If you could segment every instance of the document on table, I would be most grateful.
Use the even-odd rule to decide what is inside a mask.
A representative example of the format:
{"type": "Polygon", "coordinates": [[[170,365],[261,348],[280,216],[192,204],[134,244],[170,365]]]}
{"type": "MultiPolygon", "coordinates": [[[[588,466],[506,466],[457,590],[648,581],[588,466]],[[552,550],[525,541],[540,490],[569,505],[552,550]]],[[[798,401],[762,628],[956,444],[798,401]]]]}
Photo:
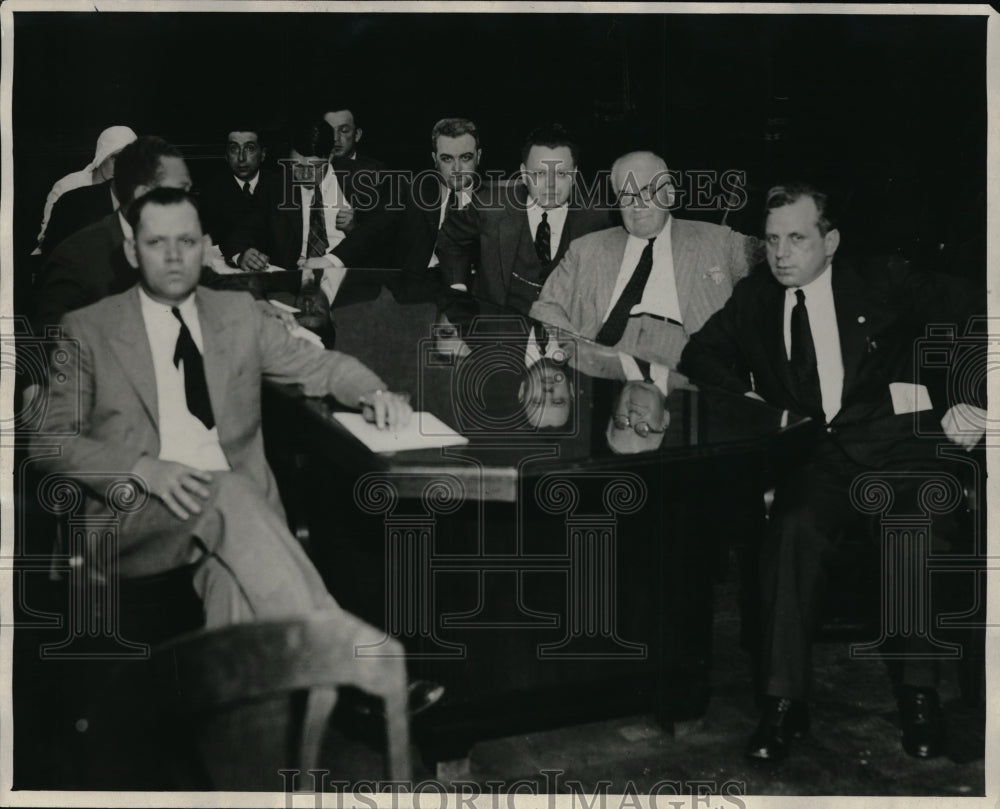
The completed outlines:
{"type": "Polygon", "coordinates": [[[434,448],[468,444],[468,439],[453,430],[430,412],[414,412],[409,425],[401,430],[379,430],[375,425],[364,420],[360,413],[335,412],[332,416],[373,452],[393,452],[418,449],[434,448]]]}

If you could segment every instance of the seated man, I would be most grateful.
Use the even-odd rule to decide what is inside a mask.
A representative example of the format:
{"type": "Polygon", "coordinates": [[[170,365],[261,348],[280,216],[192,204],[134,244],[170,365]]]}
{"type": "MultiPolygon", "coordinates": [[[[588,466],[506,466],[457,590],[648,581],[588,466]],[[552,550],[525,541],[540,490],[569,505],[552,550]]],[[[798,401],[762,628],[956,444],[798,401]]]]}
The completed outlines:
{"type": "Polygon", "coordinates": [[[356,124],[355,113],[351,108],[343,105],[343,101],[331,101],[324,111],[322,117],[330,126],[334,133],[334,142],[329,158],[340,160],[350,160],[360,168],[380,172],[385,171],[386,167],[384,163],[374,158],[358,153],[357,147],[363,136],[363,129],[356,124]]]}
{"type": "MultiPolygon", "coordinates": [[[[104,495],[109,482],[129,474],[142,480],[150,499],[120,519],[117,564],[121,577],[144,576],[195,563],[194,586],[203,601],[208,628],[238,622],[292,616],[337,607],[314,567],[287,528],[275,481],[265,459],[260,416],[262,379],[299,385],[307,396],[334,396],[349,406],[362,407],[379,428],[405,425],[412,413],[406,401],[355,359],[291,337],[277,320],[266,316],[246,293],[209,290],[197,285],[208,240],[202,234],[197,205],[184,190],[160,187],[139,198],[129,209],[131,234],[125,243],[126,256],[140,279],[132,288],[65,316],[66,349],[79,355],[72,362],[53,368],[53,385],[44,427],[34,442],[46,471],[63,474],[88,489],[87,515],[96,520],[112,516],[104,495]],[[69,378],[57,383],[56,376],[68,371],[69,378]]],[[[99,559],[107,549],[90,547],[87,558],[99,559]]],[[[87,536],[97,544],[104,533],[96,529],[87,536]]]]}
{"type": "Polygon", "coordinates": [[[255,212],[267,209],[282,192],[278,175],[261,170],[267,151],[262,139],[259,127],[242,127],[228,132],[225,156],[228,170],[216,175],[205,187],[201,194],[201,209],[206,231],[214,244],[218,244],[224,256],[231,256],[234,251],[232,240],[234,230],[241,221],[252,216],[255,212]]]}
{"type": "Polygon", "coordinates": [[[611,179],[624,225],[594,233],[574,241],[560,265],[552,271],[530,313],[532,317],[645,360],[675,369],[689,335],[697,331],[727,300],[736,282],[754,265],[758,242],[723,226],[674,218],[670,212],[675,192],[664,160],[651,152],[633,152],[620,157],[612,166],[611,179]]]}
{"type": "Polygon", "coordinates": [[[111,183],[114,174],[115,160],[122,148],[136,140],[136,135],[128,126],[113,126],[103,130],[98,139],[93,160],[85,168],[64,177],[54,184],[46,200],[36,254],[47,255],[67,237],[112,212],[120,205],[111,183]]]}
{"type": "Polygon", "coordinates": [[[606,212],[585,208],[573,197],[577,174],[578,150],[574,140],[563,127],[555,124],[538,128],[529,135],[522,148],[521,182],[511,186],[492,186],[473,196],[473,204],[445,219],[436,245],[442,276],[449,285],[468,290],[483,300],[527,314],[551,271],[558,265],[573,240],[610,225],[606,212]],[[472,261],[478,253],[479,264],[474,281],[471,272],[472,261]]]}
{"type": "Polygon", "coordinates": [[[402,211],[398,216],[394,229],[396,248],[393,266],[422,276],[440,264],[435,249],[441,228],[446,218],[467,206],[471,200],[471,190],[478,178],[476,173],[481,156],[481,149],[477,128],[471,120],[460,118],[446,118],[437,122],[431,131],[433,172],[421,172],[407,188],[402,211]]]}
{"type": "Polygon", "coordinates": [[[137,279],[135,270],[126,259],[123,243],[133,235],[125,216],[133,200],[155,187],[191,188],[191,179],[182,155],[174,146],[155,136],[144,136],[125,146],[118,154],[115,166],[114,188],[121,207],[63,241],[46,260],[35,286],[35,317],[33,323],[36,333],[41,334],[45,326],[57,324],[65,313],[95,302],[108,295],[123,291],[133,286],[137,279]]]}
{"type": "MultiPolygon", "coordinates": [[[[807,731],[811,641],[824,583],[824,567],[839,531],[863,517],[851,486],[863,474],[877,473],[902,509],[922,513],[916,502],[920,488],[939,467],[937,420],[948,438],[970,449],[984,434],[986,412],[958,399],[972,393],[955,386],[932,393],[915,381],[914,340],[930,321],[962,325],[983,307],[986,297],[954,278],[918,272],[881,261],[834,260],[841,237],[826,195],[806,185],[773,187],[767,195],[765,231],[769,272],[762,268],[739,283],[726,305],[692,336],[682,356],[681,370],[695,380],[810,416],[826,427],[804,460],[778,481],[760,559],[762,681],[766,692],[763,716],[745,751],[751,759],[778,760],[786,756],[792,737],[807,731]]],[[[891,640],[898,663],[897,690],[905,752],[919,758],[943,753],[944,728],[937,696],[933,641],[925,634],[914,632],[891,640]]],[[[928,575],[916,568],[918,535],[900,531],[899,560],[907,577],[928,575]]],[[[917,598],[897,580],[886,581],[899,589],[882,594],[899,604],[917,598]]]]}
{"type": "Polygon", "coordinates": [[[235,229],[230,256],[243,271],[262,272],[274,265],[284,270],[304,270],[308,276],[289,282],[288,290],[297,292],[300,280],[319,282],[328,306],[332,304],[347,267],[378,267],[386,249],[385,217],[377,215],[378,193],[375,175],[368,171],[357,172],[343,168],[348,161],[328,159],[334,145],[334,131],[325,121],[305,121],[290,133],[288,158],[282,161],[281,192],[265,210],[246,219],[235,229]]]}

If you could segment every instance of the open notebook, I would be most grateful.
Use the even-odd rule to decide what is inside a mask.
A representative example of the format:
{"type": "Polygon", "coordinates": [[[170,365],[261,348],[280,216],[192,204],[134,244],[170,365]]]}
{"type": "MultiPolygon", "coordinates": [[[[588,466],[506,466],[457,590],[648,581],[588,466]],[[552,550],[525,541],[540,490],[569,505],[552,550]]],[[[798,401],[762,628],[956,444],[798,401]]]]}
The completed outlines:
{"type": "Polygon", "coordinates": [[[468,444],[468,439],[453,430],[430,412],[414,412],[409,425],[402,430],[379,430],[375,425],[364,420],[360,413],[334,412],[333,417],[374,452],[393,452],[468,444]]]}

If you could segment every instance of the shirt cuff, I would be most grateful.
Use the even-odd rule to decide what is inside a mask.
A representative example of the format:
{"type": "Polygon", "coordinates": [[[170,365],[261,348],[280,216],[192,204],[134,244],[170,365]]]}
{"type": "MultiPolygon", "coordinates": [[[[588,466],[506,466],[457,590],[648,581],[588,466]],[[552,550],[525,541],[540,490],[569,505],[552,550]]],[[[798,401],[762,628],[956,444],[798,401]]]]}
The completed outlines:
{"type": "Polygon", "coordinates": [[[450,285],[450,288],[460,291],[464,292],[468,291],[466,284],[462,283],[457,283],[450,285]]]}

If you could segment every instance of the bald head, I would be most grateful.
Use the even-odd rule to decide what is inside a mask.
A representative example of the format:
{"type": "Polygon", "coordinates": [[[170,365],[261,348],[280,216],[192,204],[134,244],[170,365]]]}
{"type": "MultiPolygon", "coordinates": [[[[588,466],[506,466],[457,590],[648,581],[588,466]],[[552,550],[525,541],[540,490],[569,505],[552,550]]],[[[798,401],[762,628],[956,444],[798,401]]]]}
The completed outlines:
{"type": "Polygon", "coordinates": [[[665,161],[655,153],[645,151],[627,153],[616,160],[611,169],[612,186],[617,197],[625,228],[631,234],[639,238],[649,239],[658,235],[669,220],[669,207],[673,203],[674,193],[665,161]]]}

